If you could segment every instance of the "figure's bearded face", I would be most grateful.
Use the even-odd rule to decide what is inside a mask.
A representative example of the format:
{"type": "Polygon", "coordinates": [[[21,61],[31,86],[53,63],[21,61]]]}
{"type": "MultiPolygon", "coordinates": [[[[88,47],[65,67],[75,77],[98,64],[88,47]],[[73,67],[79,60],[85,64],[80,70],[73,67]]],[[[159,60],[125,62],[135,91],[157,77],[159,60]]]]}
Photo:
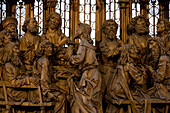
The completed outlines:
{"type": "Polygon", "coordinates": [[[10,34],[13,39],[17,39],[18,34],[17,31],[17,26],[14,24],[10,24],[5,28],[8,33],[10,33],[10,34]]]}
{"type": "Polygon", "coordinates": [[[4,43],[5,45],[10,42],[12,42],[12,37],[10,33],[6,33],[4,36],[4,43]]]}
{"type": "Polygon", "coordinates": [[[108,22],[106,27],[105,28],[105,34],[107,35],[107,39],[108,37],[111,41],[112,40],[116,38],[117,29],[115,24],[113,23],[115,22],[108,22]]]}
{"type": "Polygon", "coordinates": [[[145,19],[141,18],[139,18],[136,23],[135,26],[136,33],[140,34],[141,35],[146,34],[144,33],[148,33],[149,29],[146,25],[146,23],[145,19]]]}
{"type": "Polygon", "coordinates": [[[35,19],[31,19],[28,25],[27,24],[27,29],[30,33],[34,33],[34,34],[38,33],[38,27],[37,23],[35,19]]]}

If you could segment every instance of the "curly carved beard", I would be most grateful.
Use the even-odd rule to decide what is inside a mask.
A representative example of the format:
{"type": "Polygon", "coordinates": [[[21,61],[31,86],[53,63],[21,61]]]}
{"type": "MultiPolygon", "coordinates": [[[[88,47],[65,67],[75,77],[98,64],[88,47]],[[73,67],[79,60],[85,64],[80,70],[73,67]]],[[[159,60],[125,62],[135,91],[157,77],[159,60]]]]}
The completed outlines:
{"type": "Polygon", "coordinates": [[[107,35],[107,37],[111,40],[115,39],[116,37],[116,31],[112,30],[110,30],[107,35]]]}
{"type": "Polygon", "coordinates": [[[38,33],[38,28],[36,27],[28,27],[28,31],[34,34],[38,33]]]}

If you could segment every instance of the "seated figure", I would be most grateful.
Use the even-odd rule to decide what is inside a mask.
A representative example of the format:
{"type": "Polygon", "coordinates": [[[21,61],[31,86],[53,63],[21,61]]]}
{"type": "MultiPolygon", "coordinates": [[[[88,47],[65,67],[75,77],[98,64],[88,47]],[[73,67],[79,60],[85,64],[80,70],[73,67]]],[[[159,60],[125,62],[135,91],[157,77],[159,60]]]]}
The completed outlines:
{"type": "MultiPolygon", "coordinates": [[[[107,91],[108,96],[115,100],[116,100],[120,105],[122,100],[127,100],[127,98],[130,102],[132,107],[132,111],[136,113],[136,112],[140,113],[139,112],[133,100],[138,98],[135,98],[133,93],[132,94],[132,90],[131,82],[133,82],[133,86],[139,86],[141,87],[137,87],[135,91],[133,91],[134,92],[138,91],[136,90],[140,90],[141,93],[143,93],[142,90],[142,85],[145,84],[146,78],[146,74],[143,66],[138,62],[140,58],[135,50],[134,46],[131,44],[127,44],[123,46],[122,46],[120,59],[118,61],[118,65],[116,69],[115,75],[113,75],[113,76],[110,83],[108,87],[108,93],[107,91]]],[[[111,113],[111,112],[116,110],[115,106],[111,104],[108,104],[108,106],[106,110],[107,113],[111,113]]]]}
{"type": "Polygon", "coordinates": [[[159,53],[159,57],[157,54],[154,54],[154,59],[157,58],[156,62],[155,65],[156,63],[156,68],[151,65],[152,66],[148,66],[148,68],[151,72],[152,78],[154,82],[154,86],[151,88],[150,88],[148,92],[151,96],[153,98],[163,99],[170,100],[170,57],[168,56],[168,52],[166,51],[168,51],[165,47],[164,45],[159,38],[151,38],[149,42],[150,42],[149,45],[149,49],[153,51],[153,50],[158,52],[159,53]],[[158,58],[156,57],[158,56],[158,58]]]}
{"type": "MultiPolygon", "coordinates": [[[[37,82],[35,78],[33,77],[27,77],[24,73],[24,72],[21,68],[23,65],[19,57],[19,48],[18,44],[14,43],[15,42],[11,42],[7,44],[4,49],[4,53],[3,60],[5,64],[3,70],[3,79],[4,81],[8,81],[13,87],[20,87],[20,86],[33,84],[37,82]]],[[[9,96],[10,99],[16,101],[23,101],[27,99],[27,91],[18,88],[16,89],[12,88],[8,88],[9,96]]]]}

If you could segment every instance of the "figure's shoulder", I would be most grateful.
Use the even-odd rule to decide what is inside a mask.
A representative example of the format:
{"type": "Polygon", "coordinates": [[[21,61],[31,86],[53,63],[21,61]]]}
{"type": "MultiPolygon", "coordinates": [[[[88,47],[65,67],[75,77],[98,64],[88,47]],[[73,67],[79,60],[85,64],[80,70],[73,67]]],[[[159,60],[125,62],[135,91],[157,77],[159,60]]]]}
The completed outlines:
{"type": "Polygon", "coordinates": [[[99,47],[104,45],[108,42],[106,38],[105,37],[99,45],[99,47]]]}

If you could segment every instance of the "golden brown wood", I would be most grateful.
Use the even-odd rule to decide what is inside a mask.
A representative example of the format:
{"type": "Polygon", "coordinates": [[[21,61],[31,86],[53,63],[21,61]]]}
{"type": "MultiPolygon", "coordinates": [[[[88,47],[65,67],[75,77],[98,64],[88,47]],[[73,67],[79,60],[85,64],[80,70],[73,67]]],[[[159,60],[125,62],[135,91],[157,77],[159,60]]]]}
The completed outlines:
{"type": "Polygon", "coordinates": [[[10,108],[8,100],[7,91],[5,85],[5,83],[3,83],[3,88],[5,99],[6,111],[6,113],[10,113],[10,108]]]}

